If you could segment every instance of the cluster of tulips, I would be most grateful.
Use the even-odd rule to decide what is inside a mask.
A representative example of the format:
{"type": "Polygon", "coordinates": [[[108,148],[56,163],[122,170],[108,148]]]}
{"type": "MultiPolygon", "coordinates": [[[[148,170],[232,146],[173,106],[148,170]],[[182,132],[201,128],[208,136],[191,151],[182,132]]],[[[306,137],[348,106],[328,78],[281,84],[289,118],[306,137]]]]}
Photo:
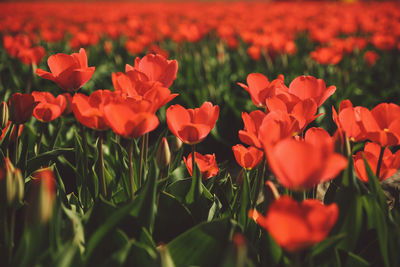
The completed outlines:
{"type": "MultiPolygon", "coordinates": [[[[400,169],[400,106],[394,103],[358,106],[359,99],[343,99],[362,93],[361,73],[379,73],[379,60],[388,66],[395,66],[400,45],[400,8],[394,3],[275,3],[117,3],[91,4],[14,3],[0,4],[0,35],[3,41],[1,55],[5,63],[0,63],[0,86],[4,99],[0,106],[0,255],[8,266],[190,266],[399,266],[400,260],[397,251],[400,244],[400,204],[397,190],[389,202],[381,186],[400,169]],[[224,130],[237,137],[233,143],[224,130]],[[226,145],[228,153],[217,150],[226,145]],[[132,63],[126,58],[136,55],[132,63]]],[[[383,74],[379,81],[386,81],[383,74]]]]}
{"type": "MultiPolygon", "coordinates": [[[[147,51],[166,52],[159,47],[162,42],[169,39],[179,44],[185,42],[195,43],[214,33],[231,49],[238,49],[241,39],[247,46],[247,52],[252,59],[259,60],[265,53],[269,59],[282,54],[295,54],[297,50],[295,40],[300,33],[308,31],[309,38],[318,45],[310,54],[313,59],[322,64],[338,64],[346,54],[358,53],[366,48],[367,44],[372,44],[375,49],[387,51],[399,48],[399,26],[396,20],[399,16],[398,7],[393,3],[378,4],[374,3],[358,3],[350,5],[331,3],[304,2],[300,3],[239,3],[188,3],[182,4],[148,3],[119,3],[118,10],[110,3],[98,3],[95,8],[90,4],[71,4],[60,6],[56,4],[47,3],[17,4],[3,4],[1,10],[0,31],[5,33],[4,46],[11,56],[17,57],[27,64],[40,62],[44,55],[43,47],[29,45],[42,41],[48,44],[53,44],[64,40],[69,36],[68,44],[73,49],[92,46],[102,43],[105,52],[113,53],[113,41],[123,40],[125,49],[134,55],[147,51]],[[18,16],[14,16],[14,11],[18,9],[18,16]],[[131,10],[135,10],[135,15],[131,14],[131,10]],[[26,34],[13,36],[22,32],[26,34]],[[281,19],[283,13],[286,19],[281,19]],[[40,16],[40,20],[33,19],[40,16]]],[[[374,51],[366,51],[365,60],[373,65],[379,55],[374,51]]]]}
{"type": "MultiPolygon", "coordinates": [[[[364,182],[369,183],[366,163],[380,181],[392,176],[400,167],[400,152],[392,153],[389,148],[400,144],[400,107],[395,104],[382,103],[371,110],[363,107],[354,107],[348,99],[341,103],[338,114],[333,107],[333,119],[337,125],[337,130],[333,138],[325,129],[309,126],[320,115],[318,109],[336,90],[335,86],[326,87],[325,81],[309,76],[301,76],[294,79],[287,88],[282,75],[271,81],[261,73],[252,73],[247,76],[247,85],[239,83],[250,95],[255,106],[262,109],[242,114],[244,129],[239,131],[239,139],[249,147],[238,144],[232,148],[237,163],[243,168],[240,179],[243,187],[249,186],[250,182],[247,173],[262,164],[263,171],[259,178],[274,194],[275,200],[270,205],[265,216],[255,209],[248,210],[248,215],[269,232],[276,242],[288,252],[302,251],[325,239],[337,220],[339,212],[337,204],[324,205],[320,200],[298,198],[298,193],[315,190],[318,185],[336,178],[349,165],[345,155],[353,157],[353,164],[358,177],[364,182]],[[278,183],[291,193],[282,197],[264,171],[268,168],[273,173],[278,183]],[[352,155],[351,145],[367,140],[364,150],[352,155]]],[[[143,144],[148,141],[148,134],[160,124],[156,111],[177,96],[168,89],[176,78],[178,64],[176,60],[168,60],[159,54],[149,54],[141,58],[136,58],[134,66],[126,65],[125,73],[112,73],[113,90],[96,90],[88,96],[77,92],[93,75],[96,67],[88,67],[87,57],[83,47],[79,52],[69,55],[60,53],[49,57],[48,63],[51,73],[40,69],[35,70],[38,76],[52,81],[65,92],[55,97],[50,93],[34,91],[30,94],[15,93],[9,98],[9,120],[3,131],[3,138],[10,132],[9,128],[18,129],[33,116],[41,122],[47,123],[72,112],[81,126],[83,139],[85,136],[85,126],[99,132],[99,156],[101,167],[98,174],[101,194],[105,199],[111,199],[113,190],[107,182],[104,174],[103,147],[104,132],[110,129],[117,135],[132,141],[141,137],[143,144]]],[[[182,142],[192,146],[192,153],[182,159],[193,178],[189,193],[203,187],[200,183],[218,175],[219,169],[214,155],[195,152],[195,145],[203,141],[214,127],[219,115],[219,106],[206,102],[199,108],[187,109],[180,105],[172,105],[165,111],[169,131],[182,142]],[[200,175],[195,175],[194,166],[198,169],[200,175]]],[[[5,192],[9,203],[13,203],[15,198],[22,200],[24,192],[21,174],[12,164],[9,159],[5,157],[2,177],[7,187],[17,189],[5,192]]],[[[33,184],[44,184],[45,198],[50,204],[54,199],[56,181],[52,172],[47,166],[32,174],[33,184]]],[[[132,199],[143,184],[141,173],[135,178],[132,162],[132,149],[129,150],[130,195],[132,199]]],[[[170,155],[168,144],[164,136],[157,152],[158,161],[168,166],[170,155]]],[[[15,139],[14,164],[18,164],[18,134],[9,134],[9,138],[15,139]]],[[[43,209],[40,220],[47,221],[51,213],[51,208],[43,209]]],[[[8,116],[7,104],[3,102],[3,119],[8,116]]],[[[35,209],[34,203],[29,209],[35,209]]],[[[257,199],[261,191],[257,191],[257,199]]]]}

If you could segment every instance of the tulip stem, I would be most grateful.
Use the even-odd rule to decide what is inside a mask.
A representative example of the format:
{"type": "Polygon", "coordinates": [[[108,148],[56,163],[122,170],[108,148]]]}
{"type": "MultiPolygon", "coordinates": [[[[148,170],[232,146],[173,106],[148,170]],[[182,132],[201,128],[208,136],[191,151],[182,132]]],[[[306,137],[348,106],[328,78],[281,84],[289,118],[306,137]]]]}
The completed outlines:
{"type": "MultiPolygon", "coordinates": [[[[19,141],[18,143],[19,139],[18,137],[19,131],[19,125],[17,122],[15,125],[16,132],[15,141],[14,146],[15,144],[14,151],[14,165],[17,166],[18,160],[18,151],[19,141]]],[[[12,132],[11,133],[12,135],[12,132]]]]}
{"type": "Polygon", "coordinates": [[[378,179],[379,180],[380,171],[382,163],[382,162],[385,148],[386,147],[382,146],[380,152],[378,162],[376,173],[376,176],[378,179]]]}
{"type": "Polygon", "coordinates": [[[136,185],[134,180],[133,169],[133,139],[132,139],[130,140],[129,141],[128,155],[129,159],[129,175],[131,191],[131,198],[133,201],[134,195],[134,194],[136,191],[136,185]]]}
{"type": "Polygon", "coordinates": [[[104,136],[104,132],[102,130],[99,134],[98,149],[99,173],[100,177],[101,189],[101,194],[106,200],[107,198],[107,192],[105,176],[103,149],[104,136]]]}
{"type": "Polygon", "coordinates": [[[143,135],[141,139],[141,148],[140,152],[139,167],[139,172],[138,187],[140,187],[142,182],[142,177],[144,161],[145,147],[145,135],[143,135]]]}
{"type": "Polygon", "coordinates": [[[195,169],[195,163],[196,165],[195,158],[195,144],[193,144],[192,147],[192,178],[194,177],[195,169]]]}
{"type": "Polygon", "coordinates": [[[82,139],[83,151],[84,155],[83,156],[83,186],[87,187],[88,185],[88,158],[87,143],[86,134],[84,126],[81,124],[80,123],[82,139]]]}

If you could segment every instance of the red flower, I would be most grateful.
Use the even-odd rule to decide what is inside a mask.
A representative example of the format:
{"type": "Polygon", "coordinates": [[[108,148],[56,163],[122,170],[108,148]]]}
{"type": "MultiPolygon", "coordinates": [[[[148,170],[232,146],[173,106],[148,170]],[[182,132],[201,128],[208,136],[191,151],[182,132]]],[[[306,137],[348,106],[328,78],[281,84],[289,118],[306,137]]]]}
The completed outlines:
{"type": "Polygon", "coordinates": [[[254,210],[249,211],[249,216],[269,232],[272,237],[281,247],[290,252],[299,251],[308,248],[325,239],[336,222],[338,215],[338,206],[334,203],[326,206],[318,200],[310,199],[305,200],[300,204],[288,196],[282,196],[271,204],[265,217],[254,210]]]}
{"type": "Polygon", "coordinates": [[[162,56],[158,54],[148,54],[141,59],[138,56],[135,60],[135,66],[133,67],[127,64],[126,68],[126,72],[132,70],[136,70],[142,73],[147,77],[149,81],[157,81],[161,83],[165,87],[170,87],[176,78],[178,67],[178,62],[175,60],[168,60],[162,56]]]}
{"type": "Polygon", "coordinates": [[[326,100],[329,97],[336,91],[336,86],[329,86],[327,89],[325,83],[322,79],[317,79],[311,76],[299,76],[293,80],[289,86],[288,92],[297,96],[302,100],[309,99],[313,99],[316,103],[318,107],[322,105],[326,100]]]}
{"type": "Polygon", "coordinates": [[[296,140],[288,138],[278,142],[275,146],[267,148],[266,152],[271,169],[274,173],[281,184],[285,187],[294,190],[302,190],[311,188],[321,182],[327,181],[334,178],[347,166],[347,162],[346,158],[339,154],[334,152],[334,140],[325,130],[318,128],[310,128],[306,133],[305,140],[296,140]]]}
{"type": "Polygon", "coordinates": [[[333,120],[336,123],[341,136],[343,131],[349,139],[354,142],[365,140],[366,136],[366,131],[361,120],[361,113],[369,111],[366,108],[358,106],[359,107],[353,107],[352,103],[348,100],[343,100],[340,104],[339,111],[339,115],[336,111],[333,106],[332,109],[333,120]]]}
{"type": "Polygon", "coordinates": [[[82,47],[78,53],[74,53],[70,55],[60,53],[53,55],[48,58],[48,63],[51,73],[37,68],[36,73],[42,78],[50,80],[54,82],[61,88],[65,90],[75,92],[83,86],[86,82],[90,80],[95,70],[95,67],[88,67],[87,58],[85,50],[82,47]]]}
{"type": "MultiPolygon", "coordinates": [[[[203,155],[199,153],[195,152],[195,160],[198,167],[201,173],[203,181],[217,175],[219,171],[216,160],[214,154],[209,154],[203,155]]],[[[192,176],[192,153],[190,153],[187,158],[183,157],[185,164],[190,175],[192,176]]]]}
{"type": "Polygon", "coordinates": [[[364,60],[367,64],[367,65],[371,67],[372,66],[374,66],[379,57],[379,56],[376,52],[372,51],[366,51],[364,55],[364,60]]]}
{"type": "MultiPolygon", "coordinates": [[[[368,176],[365,167],[363,156],[364,155],[374,175],[376,172],[381,148],[378,144],[367,142],[364,148],[364,151],[360,151],[355,154],[353,158],[354,167],[358,177],[364,182],[368,182],[368,176]]],[[[395,174],[400,167],[400,150],[394,154],[386,147],[383,155],[382,162],[378,179],[382,181],[390,177],[395,174]]]]}
{"type": "Polygon", "coordinates": [[[335,65],[339,63],[342,59],[343,57],[343,52],[340,50],[336,48],[332,47],[318,47],[316,50],[311,52],[310,55],[312,59],[321,64],[326,64],[335,65]]]}
{"type": "Polygon", "coordinates": [[[169,107],[166,112],[167,122],[169,128],[171,132],[183,142],[187,144],[196,144],[204,140],[214,126],[218,117],[219,113],[219,109],[218,105],[214,106],[209,102],[204,102],[200,108],[192,109],[186,109],[179,105],[174,105],[169,107]]]}
{"type": "Polygon", "coordinates": [[[252,73],[247,76],[247,82],[248,86],[242,83],[237,83],[242,87],[248,92],[249,92],[253,102],[257,107],[266,107],[266,99],[273,96],[282,91],[287,93],[288,88],[284,85],[283,81],[284,79],[283,75],[279,75],[277,79],[276,79],[271,82],[269,82],[268,78],[263,75],[259,73],[252,73]]]}
{"type": "MultiPolygon", "coordinates": [[[[13,143],[16,137],[16,132],[17,132],[15,127],[13,127],[12,131],[9,138],[10,139],[10,143],[13,143]]],[[[2,131],[1,133],[0,140],[2,140],[7,132],[9,125],[10,127],[11,121],[8,121],[7,125],[6,126],[2,131]]],[[[18,137],[20,137],[23,130],[23,124],[20,124],[18,130],[18,137]]]]}
{"type": "Polygon", "coordinates": [[[251,146],[247,148],[240,144],[237,145],[232,147],[234,154],[236,160],[241,167],[249,170],[252,169],[258,165],[261,161],[263,157],[263,152],[260,150],[256,148],[251,146]]]}
{"type": "Polygon", "coordinates": [[[364,128],[366,132],[366,137],[372,141],[382,146],[392,146],[400,144],[400,106],[393,103],[382,103],[374,107],[370,112],[367,108],[361,109],[360,117],[364,128]]]}
{"type": "Polygon", "coordinates": [[[40,121],[44,122],[48,122],[53,120],[59,117],[64,111],[66,107],[67,103],[65,96],[60,95],[55,98],[51,93],[47,92],[39,92],[35,91],[31,93],[35,100],[35,101],[39,102],[33,111],[33,116],[40,121]]]}
{"type": "Polygon", "coordinates": [[[137,138],[153,130],[158,126],[159,122],[158,118],[151,110],[150,112],[151,103],[144,100],[142,101],[131,101],[127,100],[116,101],[108,103],[104,106],[104,118],[106,122],[111,128],[115,133],[126,138],[130,139],[137,138]]]}
{"type": "Polygon", "coordinates": [[[35,64],[36,66],[41,61],[45,54],[45,51],[43,47],[41,46],[37,46],[35,47],[25,48],[21,48],[18,53],[18,59],[22,62],[27,65],[35,64]]]}
{"type": "Polygon", "coordinates": [[[26,122],[31,118],[33,110],[38,103],[37,101],[36,103],[34,97],[30,94],[26,94],[14,93],[11,97],[9,101],[10,119],[10,120],[16,124],[21,124],[26,122]]]}
{"type": "Polygon", "coordinates": [[[262,145],[258,138],[258,135],[259,129],[263,120],[266,115],[265,113],[259,110],[255,110],[257,111],[253,111],[249,114],[245,112],[242,112],[242,118],[244,125],[244,130],[239,130],[239,139],[244,143],[248,145],[257,147],[258,148],[262,148],[262,145]]]}
{"type": "Polygon", "coordinates": [[[78,121],[84,125],[90,128],[98,130],[105,130],[109,128],[107,124],[104,119],[104,108],[105,104],[109,102],[112,98],[116,97],[114,93],[108,90],[97,90],[89,96],[84,95],[80,93],[75,94],[72,101],[72,109],[75,116],[78,121]]]}

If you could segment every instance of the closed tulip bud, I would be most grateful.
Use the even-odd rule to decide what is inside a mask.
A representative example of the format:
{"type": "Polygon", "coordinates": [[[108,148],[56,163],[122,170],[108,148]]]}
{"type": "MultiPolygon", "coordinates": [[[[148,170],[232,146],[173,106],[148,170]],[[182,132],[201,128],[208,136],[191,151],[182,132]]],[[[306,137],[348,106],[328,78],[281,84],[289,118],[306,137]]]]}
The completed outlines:
{"type": "Polygon", "coordinates": [[[7,125],[9,117],[9,112],[7,103],[3,101],[1,104],[0,109],[1,114],[1,118],[0,125],[1,129],[4,129],[7,125]]]}
{"type": "Polygon", "coordinates": [[[4,204],[8,207],[16,206],[22,201],[24,194],[24,183],[22,175],[20,170],[14,167],[10,160],[7,158],[5,158],[4,167],[0,172],[0,176],[2,200],[2,204],[4,204]]]}
{"type": "Polygon", "coordinates": [[[53,172],[48,168],[42,168],[34,173],[31,183],[28,201],[29,201],[29,207],[27,210],[27,219],[29,223],[36,224],[44,224],[48,222],[51,216],[53,211],[53,207],[55,196],[55,181],[53,172]]]}
{"type": "Polygon", "coordinates": [[[171,142],[171,148],[173,152],[175,152],[179,150],[182,146],[183,142],[178,138],[175,136],[173,136],[171,142]]]}
{"type": "Polygon", "coordinates": [[[167,141],[165,137],[163,137],[160,143],[157,151],[156,158],[157,163],[160,168],[163,168],[169,165],[171,156],[170,149],[167,141]]]}

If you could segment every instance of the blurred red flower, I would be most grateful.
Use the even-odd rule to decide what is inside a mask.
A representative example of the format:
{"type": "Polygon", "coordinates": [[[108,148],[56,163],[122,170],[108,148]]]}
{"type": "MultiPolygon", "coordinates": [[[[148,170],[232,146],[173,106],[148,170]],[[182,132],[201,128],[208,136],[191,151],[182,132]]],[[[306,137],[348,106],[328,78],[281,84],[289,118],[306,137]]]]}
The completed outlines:
{"type": "Polygon", "coordinates": [[[379,57],[379,56],[376,52],[372,51],[366,51],[364,55],[364,60],[367,64],[369,66],[374,66],[379,57]]]}
{"type": "Polygon", "coordinates": [[[67,101],[64,95],[60,95],[55,98],[51,93],[47,92],[43,92],[33,91],[32,95],[38,104],[33,111],[33,116],[40,121],[44,122],[48,122],[53,120],[59,117],[64,111],[67,105],[67,101]]]}
{"type": "Polygon", "coordinates": [[[50,80],[54,82],[61,88],[67,91],[75,92],[83,86],[86,82],[90,80],[95,70],[95,67],[88,67],[87,58],[85,50],[81,48],[78,53],[74,53],[70,55],[60,53],[53,55],[48,58],[48,65],[50,69],[51,73],[48,72],[41,69],[37,69],[36,72],[42,78],[50,80]]]}
{"type": "Polygon", "coordinates": [[[34,109],[38,103],[31,94],[28,94],[14,93],[9,100],[9,102],[10,120],[16,124],[21,124],[27,122],[31,117],[34,109]]]}
{"type": "MultiPolygon", "coordinates": [[[[364,148],[364,151],[360,151],[353,155],[353,159],[354,167],[358,177],[364,182],[368,182],[368,176],[365,167],[363,156],[364,155],[373,173],[376,174],[381,147],[377,144],[369,142],[367,142],[364,148]]],[[[378,179],[382,181],[390,177],[395,174],[400,167],[400,150],[394,154],[386,147],[384,151],[383,157],[378,179]]]]}
{"type": "Polygon", "coordinates": [[[281,247],[290,252],[294,252],[306,249],[324,240],[328,235],[337,220],[339,211],[336,204],[325,205],[318,200],[311,199],[307,199],[300,203],[297,202],[288,196],[282,196],[273,202],[270,206],[265,217],[255,210],[249,210],[249,216],[257,222],[261,226],[266,229],[277,243],[281,247]]]}

